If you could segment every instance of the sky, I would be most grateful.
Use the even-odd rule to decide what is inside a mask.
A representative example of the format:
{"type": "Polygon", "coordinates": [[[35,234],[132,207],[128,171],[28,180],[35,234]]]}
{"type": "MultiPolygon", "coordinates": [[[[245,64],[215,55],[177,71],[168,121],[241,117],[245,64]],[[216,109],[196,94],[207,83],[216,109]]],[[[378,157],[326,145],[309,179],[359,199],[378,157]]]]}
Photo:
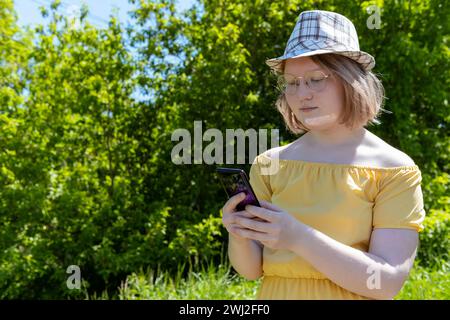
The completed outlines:
{"type": "MultiPolygon", "coordinates": [[[[126,0],[61,0],[61,11],[67,13],[67,15],[72,15],[77,12],[83,3],[87,4],[89,8],[89,13],[88,18],[89,22],[98,27],[107,27],[109,16],[112,12],[113,8],[117,8],[119,20],[125,23],[129,18],[127,12],[131,10],[134,7],[126,0]]],[[[14,0],[15,10],[18,16],[18,24],[21,26],[31,25],[45,22],[40,13],[39,7],[43,6],[49,8],[51,0],[14,0]]],[[[195,0],[177,0],[177,9],[180,12],[191,7],[195,0]]]]}
{"type": "MultiPolygon", "coordinates": [[[[130,18],[128,13],[135,5],[128,4],[128,0],[62,0],[59,12],[63,13],[67,13],[67,16],[73,15],[77,13],[84,2],[89,8],[89,13],[87,19],[90,23],[100,28],[107,28],[110,14],[114,13],[113,9],[117,8],[118,17],[120,21],[126,25],[130,18]]],[[[42,18],[39,7],[43,6],[49,8],[53,0],[14,0],[14,5],[18,18],[18,25],[22,27],[28,26],[32,26],[36,24],[45,24],[49,18],[42,18]]],[[[177,11],[180,12],[189,8],[197,1],[195,0],[176,0],[177,11]]],[[[151,99],[152,95],[145,95],[138,90],[133,94],[136,99],[140,100],[151,99]]],[[[165,59],[169,62],[174,63],[178,61],[168,55],[165,59]]]]}

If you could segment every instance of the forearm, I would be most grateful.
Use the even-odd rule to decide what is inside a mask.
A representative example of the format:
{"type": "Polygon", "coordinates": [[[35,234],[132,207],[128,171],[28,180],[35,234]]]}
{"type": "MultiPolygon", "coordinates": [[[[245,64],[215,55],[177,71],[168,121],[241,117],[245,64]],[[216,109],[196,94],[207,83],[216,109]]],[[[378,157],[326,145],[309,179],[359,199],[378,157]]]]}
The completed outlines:
{"type": "Polygon", "coordinates": [[[369,253],[364,252],[341,243],[322,233],[304,224],[299,223],[298,228],[298,232],[299,236],[291,249],[295,253],[303,258],[313,265],[318,271],[322,273],[329,279],[338,285],[354,293],[367,297],[377,299],[392,299],[401,287],[402,282],[395,268],[379,257],[369,253]]]}
{"type": "Polygon", "coordinates": [[[249,280],[254,280],[259,278],[262,274],[262,246],[257,243],[256,241],[248,239],[239,239],[235,237],[231,234],[229,234],[228,254],[231,264],[236,271],[243,276],[249,280]]]}

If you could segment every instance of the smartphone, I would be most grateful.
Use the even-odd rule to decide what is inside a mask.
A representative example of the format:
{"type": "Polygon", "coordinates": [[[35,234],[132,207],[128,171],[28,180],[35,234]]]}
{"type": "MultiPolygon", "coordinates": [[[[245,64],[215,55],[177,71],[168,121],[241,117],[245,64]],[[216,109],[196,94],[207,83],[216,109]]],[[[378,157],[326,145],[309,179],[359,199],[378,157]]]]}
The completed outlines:
{"type": "Polygon", "coordinates": [[[245,210],[245,206],[250,204],[256,206],[260,207],[260,204],[251,186],[247,175],[244,170],[240,169],[232,168],[218,168],[215,170],[219,173],[219,177],[224,188],[229,198],[239,193],[243,192],[246,194],[246,198],[239,203],[236,207],[237,211],[241,211],[245,210]]]}

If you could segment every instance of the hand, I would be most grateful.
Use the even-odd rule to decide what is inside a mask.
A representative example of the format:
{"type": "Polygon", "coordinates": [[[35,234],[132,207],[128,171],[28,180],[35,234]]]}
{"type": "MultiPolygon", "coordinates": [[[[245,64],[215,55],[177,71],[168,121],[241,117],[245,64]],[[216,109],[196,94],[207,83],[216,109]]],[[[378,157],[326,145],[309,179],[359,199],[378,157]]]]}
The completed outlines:
{"type": "Polygon", "coordinates": [[[258,217],[266,221],[256,221],[245,216],[236,217],[235,222],[242,228],[237,228],[235,232],[239,235],[239,237],[255,240],[261,242],[263,245],[273,249],[282,249],[291,250],[297,240],[302,223],[282,209],[266,201],[259,201],[262,207],[258,207],[251,205],[247,205],[246,208],[247,215],[258,217]]]}
{"type": "Polygon", "coordinates": [[[240,240],[248,240],[247,238],[240,236],[236,231],[241,228],[239,226],[236,222],[236,219],[241,218],[253,218],[255,217],[248,212],[244,211],[236,211],[236,207],[241,201],[245,199],[246,194],[242,192],[233,196],[227,201],[222,209],[222,223],[229,233],[240,240]]]}

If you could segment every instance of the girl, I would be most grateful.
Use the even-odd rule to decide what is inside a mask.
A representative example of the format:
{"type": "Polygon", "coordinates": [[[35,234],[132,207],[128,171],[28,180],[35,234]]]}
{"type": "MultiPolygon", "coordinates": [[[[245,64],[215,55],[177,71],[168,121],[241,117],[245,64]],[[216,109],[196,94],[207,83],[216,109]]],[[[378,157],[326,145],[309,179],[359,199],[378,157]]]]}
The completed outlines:
{"type": "Polygon", "coordinates": [[[244,211],[236,212],[235,206],[244,198],[243,194],[234,195],[223,207],[223,223],[229,233],[228,256],[235,270],[249,280],[263,278],[257,299],[393,299],[402,287],[412,267],[418,245],[418,232],[423,229],[424,212],[420,170],[410,157],[391,146],[363,127],[370,123],[380,123],[376,118],[382,109],[384,94],[382,84],[371,71],[375,63],[374,58],[359,49],[358,37],[352,22],[342,15],[333,12],[314,10],[301,13],[287,45],[284,55],[266,62],[280,77],[281,94],[276,104],[290,130],[302,136],[288,145],[271,149],[257,156],[250,170],[250,181],[262,207],[247,206],[244,211]]]}

